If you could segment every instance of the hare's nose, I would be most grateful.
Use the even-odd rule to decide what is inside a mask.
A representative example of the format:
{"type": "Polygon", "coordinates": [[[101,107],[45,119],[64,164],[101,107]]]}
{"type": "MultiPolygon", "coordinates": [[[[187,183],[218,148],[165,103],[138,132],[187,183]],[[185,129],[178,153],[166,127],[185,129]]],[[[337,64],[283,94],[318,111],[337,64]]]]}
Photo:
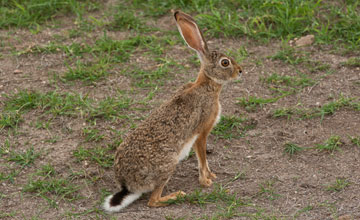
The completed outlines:
{"type": "Polygon", "coordinates": [[[242,73],[242,69],[241,69],[238,70],[240,75],[242,73]]]}

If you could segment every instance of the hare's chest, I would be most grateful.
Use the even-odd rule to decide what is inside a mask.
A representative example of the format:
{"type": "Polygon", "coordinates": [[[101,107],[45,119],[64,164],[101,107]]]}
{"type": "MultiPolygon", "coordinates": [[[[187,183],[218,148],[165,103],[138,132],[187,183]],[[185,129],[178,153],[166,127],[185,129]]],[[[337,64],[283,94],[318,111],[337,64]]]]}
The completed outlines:
{"type": "Polygon", "coordinates": [[[184,145],[183,145],[178,157],[178,161],[180,161],[184,159],[189,155],[190,151],[198,136],[199,135],[194,135],[193,137],[188,140],[187,141],[184,145]]]}
{"type": "Polygon", "coordinates": [[[220,120],[221,116],[221,112],[222,108],[221,110],[221,105],[222,104],[218,103],[218,112],[216,117],[215,122],[213,126],[215,126],[220,120]]]}

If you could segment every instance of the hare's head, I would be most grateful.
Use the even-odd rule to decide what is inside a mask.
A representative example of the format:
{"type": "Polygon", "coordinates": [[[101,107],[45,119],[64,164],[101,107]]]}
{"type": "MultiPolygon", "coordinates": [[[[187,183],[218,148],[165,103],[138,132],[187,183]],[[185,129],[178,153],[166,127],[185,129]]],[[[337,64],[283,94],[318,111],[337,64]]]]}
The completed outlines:
{"type": "Polygon", "coordinates": [[[205,75],[216,82],[216,83],[223,84],[229,81],[240,77],[242,72],[242,68],[238,65],[234,59],[218,51],[210,51],[207,46],[206,42],[201,31],[192,17],[180,11],[175,11],[174,15],[178,29],[186,43],[187,43],[189,47],[196,51],[200,59],[203,71],[205,75]]]}

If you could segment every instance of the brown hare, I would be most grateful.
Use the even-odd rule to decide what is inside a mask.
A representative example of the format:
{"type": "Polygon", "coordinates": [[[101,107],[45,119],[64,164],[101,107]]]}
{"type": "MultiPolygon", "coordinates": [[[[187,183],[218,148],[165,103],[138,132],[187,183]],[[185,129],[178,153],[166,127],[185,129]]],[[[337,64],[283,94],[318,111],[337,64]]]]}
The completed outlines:
{"type": "Polygon", "coordinates": [[[162,197],[162,190],[174,172],[177,164],[183,159],[187,157],[193,145],[197,156],[199,167],[199,181],[202,186],[208,187],[212,185],[212,179],[216,178],[215,174],[210,171],[206,156],[206,145],[207,137],[214,126],[219,120],[221,112],[221,106],[219,102],[219,96],[223,85],[227,82],[237,78],[241,75],[242,69],[233,59],[217,51],[210,51],[200,30],[192,17],[180,11],[175,11],[174,15],[179,32],[189,47],[196,51],[201,61],[201,68],[195,83],[191,82],[181,87],[172,98],[164,103],[127,136],[117,150],[114,163],[115,175],[121,187],[120,191],[113,195],[108,196],[105,200],[103,207],[106,211],[113,212],[119,211],[140,197],[143,193],[152,192],[148,203],[150,207],[167,206],[166,202],[179,196],[186,195],[182,190],[162,197]]]}

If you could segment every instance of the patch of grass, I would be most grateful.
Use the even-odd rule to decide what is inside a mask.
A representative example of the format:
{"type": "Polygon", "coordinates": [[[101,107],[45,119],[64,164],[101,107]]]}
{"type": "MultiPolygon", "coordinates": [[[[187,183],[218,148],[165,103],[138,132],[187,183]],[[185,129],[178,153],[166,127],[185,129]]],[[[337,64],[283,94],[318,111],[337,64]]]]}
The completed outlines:
{"type": "Polygon", "coordinates": [[[298,153],[303,150],[305,149],[301,147],[294,143],[291,143],[289,142],[285,144],[284,147],[284,153],[289,154],[291,156],[298,153]]]}
{"type": "Polygon", "coordinates": [[[342,63],[340,63],[344,66],[356,68],[354,67],[360,67],[360,58],[358,57],[352,57],[354,58],[350,58],[346,61],[342,63]]]}
{"type": "Polygon", "coordinates": [[[244,136],[247,130],[253,129],[256,125],[253,121],[243,118],[235,116],[221,116],[219,123],[215,126],[211,133],[216,136],[216,138],[228,139],[237,138],[244,136]]]}
{"type": "Polygon", "coordinates": [[[100,131],[97,129],[93,129],[88,127],[84,127],[86,128],[83,128],[83,133],[85,137],[85,141],[90,142],[98,142],[104,139],[104,135],[100,134],[100,131]]]}
{"type": "Polygon", "coordinates": [[[307,108],[289,107],[285,107],[273,110],[272,115],[272,116],[276,118],[281,117],[286,117],[289,119],[293,116],[297,116],[301,119],[307,119],[316,117],[320,117],[322,121],[323,120],[325,116],[331,115],[335,114],[335,112],[345,107],[353,109],[359,112],[360,108],[360,103],[356,101],[355,100],[354,98],[350,98],[341,96],[341,97],[335,100],[325,104],[320,107],[314,108],[307,108]]]}
{"type": "Polygon", "coordinates": [[[57,207],[59,201],[65,200],[66,201],[71,201],[75,200],[79,198],[79,196],[76,192],[81,188],[72,183],[70,179],[62,178],[55,176],[55,172],[52,168],[49,172],[48,168],[42,168],[42,170],[29,178],[28,182],[23,188],[24,192],[36,193],[36,195],[41,197],[45,199],[52,207],[57,207]]]}
{"type": "Polygon", "coordinates": [[[12,112],[4,112],[0,113],[0,130],[4,128],[17,128],[18,124],[23,121],[19,112],[14,111],[12,112]]]}
{"type": "Polygon", "coordinates": [[[352,98],[340,97],[340,98],[336,100],[323,105],[323,106],[315,110],[314,114],[313,112],[314,117],[319,116],[323,119],[325,115],[331,115],[335,113],[335,111],[336,111],[343,107],[351,107],[355,109],[356,109],[357,102],[353,102],[353,100],[352,98]]]}
{"type": "Polygon", "coordinates": [[[90,10],[92,5],[99,4],[94,1],[86,0],[81,1],[69,0],[24,0],[20,1],[0,1],[0,28],[6,28],[11,26],[22,27],[28,27],[37,26],[45,21],[53,19],[57,15],[64,14],[75,14],[81,17],[81,16],[87,8],[86,9],[86,5],[90,10]]]}
{"type": "Polygon", "coordinates": [[[102,167],[107,168],[112,167],[113,163],[114,157],[113,153],[109,152],[113,149],[98,146],[94,148],[85,148],[81,146],[80,146],[73,152],[73,156],[75,157],[77,161],[92,161],[96,163],[102,167]]]}
{"type": "Polygon", "coordinates": [[[275,181],[276,180],[268,180],[261,184],[260,185],[260,190],[259,195],[265,195],[266,198],[270,200],[275,200],[281,196],[280,194],[276,193],[276,191],[274,187],[275,181]]]}
{"type": "Polygon", "coordinates": [[[83,96],[80,94],[75,95],[69,93],[61,94],[56,91],[46,93],[42,93],[35,91],[26,91],[24,90],[12,95],[7,98],[9,99],[5,101],[5,111],[14,112],[12,111],[22,112],[33,109],[39,109],[47,113],[50,113],[56,115],[70,115],[74,116],[79,114],[83,115],[84,111],[89,108],[91,101],[87,96],[83,96]]]}
{"type": "Polygon", "coordinates": [[[169,74],[173,68],[177,67],[177,63],[173,61],[164,59],[158,59],[159,64],[158,64],[156,69],[152,70],[145,70],[134,67],[129,72],[126,70],[122,73],[130,77],[133,79],[133,83],[136,87],[143,88],[151,88],[159,86],[164,84],[164,81],[169,78],[169,74]]]}
{"type": "Polygon", "coordinates": [[[350,185],[350,182],[344,178],[336,178],[336,181],[333,183],[328,185],[326,188],[327,191],[333,191],[337,192],[341,191],[345,188],[350,185]]]}
{"type": "Polygon", "coordinates": [[[283,85],[296,88],[298,87],[302,88],[314,85],[315,83],[312,79],[307,76],[303,74],[301,74],[298,76],[278,75],[280,74],[274,73],[273,74],[267,77],[263,78],[263,81],[269,84],[276,85],[283,85]]]}
{"type": "Polygon", "coordinates": [[[238,104],[241,106],[245,107],[245,110],[251,112],[255,111],[259,108],[258,107],[262,108],[262,106],[266,104],[273,103],[282,98],[282,96],[274,98],[269,98],[265,99],[263,98],[259,98],[255,96],[250,96],[247,98],[238,98],[239,102],[235,103],[238,104]]]}
{"type": "Polygon", "coordinates": [[[302,63],[303,63],[308,60],[308,58],[301,54],[292,47],[286,46],[285,46],[274,55],[269,57],[270,58],[274,60],[280,60],[284,62],[292,65],[296,65],[302,63]]]}
{"type": "Polygon", "coordinates": [[[356,137],[353,137],[349,136],[351,143],[357,146],[358,147],[360,147],[360,136],[356,137]]]}
{"type": "Polygon", "coordinates": [[[109,62],[105,59],[101,58],[98,62],[93,63],[95,62],[82,63],[84,62],[78,60],[75,65],[75,67],[68,66],[68,70],[61,78],[65,81],[81,80],[86,82],[90,82],[90,83],[104,78],[108,75],[110,74],[109,69],[110,69],[109,62]]]}
{"type": "Polygon", "coordinates": [[[120,96],[112,97],[108,97],[103,100],[102,99],[90,114],[90,117],[94,118],[98,118],[113,119],[117,117],[123,117],[127,118],[129,116],[123,115],[120,114],[125,110],[128,110],[133,103],[132,99],[124,95],[118,95],[120,96]]]}
{"type": "Polygon", "coordinates": [[[27,149],[25,150],[27,151],[19,153],[12,150],[9,153],[9,157],[6,159],[9,161],[14,162],[22,167],[29,166],[40,156],[40,154],[39,152],[35,152],[34,147],[31,147],[27,149]]]}
{"type": "Polygon", "coordinates": [[[310,205],[307,206],[297,211],[295,215],[293,216],[296,218],[302,213],[304,213],[310,211],[314,209],[314,206],[310,205]]]}
{"type": "Polygon", "coordinates": [[[309,60],[306,65],[308,68],[311,74],[312,73],[322,72],[330,70],[331,66],[330,64],[319,62],[321,61],[311,61],[309,60]]]}
{"type": "Polygon", "coordinates": [[[4,212],[0,212],[0,218],[15,217],[16,215],[16,211],[13,211],[8,213],[4,212]]]}
{"type": "Polygon", "coordinates": [[[169,201],[170,204],[175,203],[177,204],[187,202],[191,204],[195,204],[201,206],[203,206],[209,204],[214,204],[225,203],[226,205],[230,205],[235,203],[239,205],[243,204],[242,200],[239,197],[238,199],[236,194],[229,193],[229,190],[218,184],[214,184],[213,190],[210,192],[204,192],[200,189],[196,189],[195,191],[190,194],[185,195],[184,197],[180,197],[175,200],[171,201],[169,201]]]}
{"type": "Polygon", "coordinates": [[[272,115],[272,117],[276,118],[280,118],[285,117],[289,120],[293,115],[299,115],[301,117],[309,118],[308,117],[307,115],[310,113],[307,113],[307,110],[299,108],[293,107],[289,108],[285,107],[282,108],[281,108],[273,110],[272,115]]]}
{"type": "Polygon", "coordinates": [[[0,149],[0,156],[2,156],[8,154],[9,154],[10,150],[10,146],[11,146],[9,139],[7,139],[4,141],[5,142],[1,144],[0,149]]]}
{"type": "Polygon", "coordinates": [[[135,10],[131,10],[123,4],[117,4],[113,13],[113,17],[112,21],[108,24],[107,25],[107,29],[112,30],[122,30],[120,31],[129,30],[133,30],[139,32],[143,32],[151,30],[151,28],[146,26],[139,14],[135,10]]]}
{"type": "Polygon", "coordinates": [[[334,153],[334,151],[339,150],[340,150],[340,146],[344,143],[341,142],[341,140],[340,136],[333,135],[335,136],[331,136],[324,144],[317,144],[317,146],[315,148],[321,151],[327,151],[331,153],[334,153]]]}
{"type": "Polygon", "coordinates": [[[9,181],[10,183],[14,183],[15,178],[14,180],[14,178],[20,173],[20,170],[14,170],[16,169],[12,170],[9,172],[0,172],[0,183],[4,181],[9,181]]]}

